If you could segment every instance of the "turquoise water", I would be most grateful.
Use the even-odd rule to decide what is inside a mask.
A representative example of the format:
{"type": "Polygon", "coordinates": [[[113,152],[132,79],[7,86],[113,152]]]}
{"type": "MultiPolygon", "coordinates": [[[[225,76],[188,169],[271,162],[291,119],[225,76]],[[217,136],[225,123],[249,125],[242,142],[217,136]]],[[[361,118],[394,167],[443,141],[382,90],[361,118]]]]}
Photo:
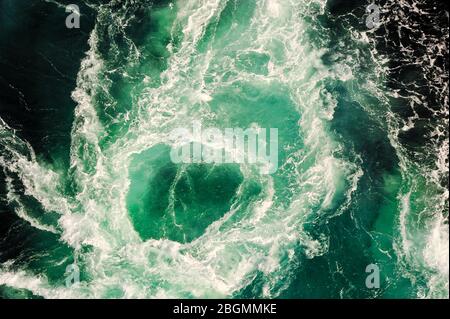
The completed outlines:
{"type": "MultiPolygon", "coordinates": [[[[3,170],[5,207],[22,221],[5,235],[0,271],[0,292],[3,297],[92,298],[448,298],[448,190],[445,181],[448,176],[448,120],[448,99],[442,102],[424,125],[422,114],[401,114],[402,105],[427,100],[427,95],[394,86],[391,71],[396,60],[377,45],[380,35],[364,26],[365,4],[346,4],[331,1],[237,0],[128,1],[84,2],[95,18],[87,37],[85,54],[80,57],[75,83],[69,94],[76,106],[72,109],[69,103],[60,118],[69,117],[70,127],[62,129],[69,138],[37,149],[5,119],[0,120],[0,165],[3,170]],[[170,131],[182,127],[190,128],[195,120],[205,127],[230,128],[278,128],[278,170],[271,175],[263,174],[252,164],[174,164],[170,159],[170,131]],[[380,289],[366,287],[366,266],[376,264],[380,269],[380,289]],[[80,283],[66,287],[66,267],[74,263],[80,268],[80,283]],[[405,134],[416,127],[430,130],[425,141],[405,134]],[[9,257],[6,247],[18,246],[15,257],[9,257]],[[24,233],[29,239],[18,245],[24,233]]],[[[51,0],[47,4],[64,16],[64,10],[51,0]]],[[[15,6],[5,1],[3,6],[10,11],[15,6]]],[[[49,125],[47,134],[51,140],[54,127],[49,125]]]]}

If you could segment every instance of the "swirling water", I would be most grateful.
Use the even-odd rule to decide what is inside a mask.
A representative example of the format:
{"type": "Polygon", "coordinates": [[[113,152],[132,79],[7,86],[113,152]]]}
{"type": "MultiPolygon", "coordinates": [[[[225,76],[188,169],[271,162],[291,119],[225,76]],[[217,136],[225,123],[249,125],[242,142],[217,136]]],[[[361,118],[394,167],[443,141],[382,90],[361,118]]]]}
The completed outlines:
{"type": "Polygon", "coordinates": [[[66,2],[38,1],[25,14],[12,16],[27,4],[2,0],[1,41],[1,83],[8,90],[0,100],[0,166],[2,170],[2,227],[0,247],[0,290],[2,297],[87,298],[211,298],[215,297],[274,298],[448,298],[448,13],[437,3],[386,1],[382,3],[380,25],[371,30],[365,25],[366,1],[276,0],[82,1],[82,29],[78,38],[64,28],[66,2]],[[272,175],[263,175],[250,164],[175,164],[170,161],[170,133],[173,128],[190,127],[195,119],[205,126],[222,128],[259,126],[279,129],[279,169],[272,175]],[[70,49],[59,48],[44,36],[26,50],[55,74],[50,76],[38,68],[27,73],[35,92],[22,88],[10,74],[29,71],[20,59],[15,69],[11,62],[22,48],[9,45],[14,34],[30,32],[21,21],[29,18],[46,21],[37,33],[61,32],[70,49]],[[379,290],[366,287],[366,266],[378,264],[382,280],[379,290]],[[74,263],[81,269],[81,282],[67,288],[65,268],[74,263]],[[56,61],[69,53],[72,63],[56,61]]]}

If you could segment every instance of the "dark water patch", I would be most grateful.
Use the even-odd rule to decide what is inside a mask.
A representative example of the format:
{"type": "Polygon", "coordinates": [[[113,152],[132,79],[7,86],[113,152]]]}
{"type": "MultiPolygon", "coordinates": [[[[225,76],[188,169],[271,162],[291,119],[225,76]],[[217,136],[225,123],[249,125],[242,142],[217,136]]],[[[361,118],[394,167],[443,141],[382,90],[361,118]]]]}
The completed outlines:
{"type": "Polygon", "coordinates": [[[94,16],[92,10],[83,5],[79,5],[83,14],[80,29],[67,29],[65,23],[67,15],[64,9],[59,7],[54,4],[35,0],[19,0],[17,1],[2,1],[0,24],[0,86],[0,115],[9,125],[18,130],[19,136],[30,142],[37,153],[42,155],[47,161],[61,161],[67,165],[70,140],[70,134],[75,104],[70,95],[76,84],[76,78],[82,57],[87,48],[87,40],[93,25],[94,16]]]}
{"type": "MultiPolygon", "coordinates": [[[[79,4],[82,15],[80,29],[66,29],[65,21],[68,14],[64,9],[53,3],[35,0],[6,0],[0,2],[0,117],[15,130],[17,135],[31,144],[39,159],[53,164],[60,168],[67,168],[69,164],[70,135],[75,104],[71,97],[71,93],[76,85],[76,78],[84,53],[88,48],[87,41],[94,24],[95,15],[92,9],[81,3],[79,4]]],[[[57,235],[38,230],[19,218],[12,212],[13,208],[6,200],[5,177],[2,171],[0,178],[0,209],[2,221],[0,231],[0,261],[16,260],[15,265],[48,275],[50,281],[63,279],[64,265],[57,266],[62,259],[73,254],[71,249],[61,244],[57,235]]],[[[28,203],[30,211],[38,215],[42,213],[40,206],[30,199],[28,203]]],[[[4,289],[2,295],[12,296],[12,289],[8,294],[4,289]]],[[[27,293],[17,292],[17,296],[28,296],[27,293]]],[[[71,1],[58,1],[65,6],[71,1]]],[[[14,183],[19,182],[16,177],[14,183]]]]}

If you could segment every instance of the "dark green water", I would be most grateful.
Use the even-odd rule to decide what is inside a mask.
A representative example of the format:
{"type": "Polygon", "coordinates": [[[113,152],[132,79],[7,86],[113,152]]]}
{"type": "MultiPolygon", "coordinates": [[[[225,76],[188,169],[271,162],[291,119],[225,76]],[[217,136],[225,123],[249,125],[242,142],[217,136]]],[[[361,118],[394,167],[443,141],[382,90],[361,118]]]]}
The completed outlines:
{"type": "Polygon", "coordinates": [[[438,3],[381,1],[381,25],[373,30],[366,28],[366,1],[209,0],[157,1],[81,1],[81,29],[67,29],[65,7],[70,2],[0,0],[0,261],[0,297],[11,298],[448,298],[448,9],[438,3]],[[193,121],[217,128],[278,128],[278,168],[274,174],[263,174],[252,164],[175,164],[170,159],[170,133],[174,128],[191,128],[193,121]],[[373,264],[380,268],[380,288],[366,287],[367,266],[373,264]],[[66,267],[75,263],[80,268],[80,283],[66,287],[66,267]]]}

